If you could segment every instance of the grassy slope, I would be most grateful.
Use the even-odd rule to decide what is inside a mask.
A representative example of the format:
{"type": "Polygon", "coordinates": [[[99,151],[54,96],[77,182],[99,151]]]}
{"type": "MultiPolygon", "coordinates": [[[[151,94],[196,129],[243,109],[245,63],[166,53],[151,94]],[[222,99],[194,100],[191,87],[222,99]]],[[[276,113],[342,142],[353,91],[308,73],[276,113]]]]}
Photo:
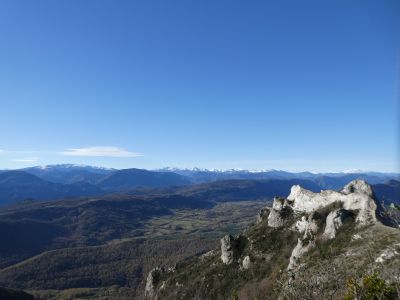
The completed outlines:
{"type": "Polygon", "coordinates": [[[289,289],[287,283],[291,276],[286,270],[291,252],[297,241],[297,235],[287,227],[278,229],[268,228],[265,221],[251,227],[245,234],[247,241],[238,261],[228,265],[221,264],[219,248],[216,249],[215,254],[203,259],[195,258],[180,264],[174,273],[167,273],[163,275],[160,282],[165,281],[165,288],[158,291],[159,295],[162,299],[234,299],[237,295],[238,299],[275,299],[280,295],[292,299],[341,299],[345,291],[347,280],[351,278],[358,279],[367,273],[378,272],[381,277],[392,282],[400,269],[400,260],[398,256],[383,263],[375,263],[376,258],[386,249],[394,248],[400,253],[400,233],[398,229],[388,227],[378,224],[363,228],[356,228],[353,223],[345,226],[339,230],[336,239],[329,241],[322,240],[319,235],[316,240],[316,247],[304,256],[300,262],[304,264],[295,274],[295,278],[289,289]],[[253,264],[248,270],[241,270],[240,262],[248,254],[253,264]],[[354,234],[358,234],[360,238],[354,238],[354,234]]]}

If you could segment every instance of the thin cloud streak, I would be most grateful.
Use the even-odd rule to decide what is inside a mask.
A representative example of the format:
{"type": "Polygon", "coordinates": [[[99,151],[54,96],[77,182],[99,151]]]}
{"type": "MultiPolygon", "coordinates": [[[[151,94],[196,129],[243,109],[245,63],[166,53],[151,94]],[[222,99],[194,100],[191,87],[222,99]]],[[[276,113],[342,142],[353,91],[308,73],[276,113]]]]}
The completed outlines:
{"type": "Polygon", "coordinates": [[[12,159],[12,161],[17,162],[36,162],[40,159],[35,157],[31,157],[29,158],[20,158],[12,159]]]}
{"type": "Polygon", "coordinates": [[[95,146],[97,147],[76,148],[66,149],[65,151],[59,152],[59,154],[69,156],[73,156],[94,157],[139,157],[143,156],[142,154],[126,150],[126,149],[110,146],[95,146]]]}

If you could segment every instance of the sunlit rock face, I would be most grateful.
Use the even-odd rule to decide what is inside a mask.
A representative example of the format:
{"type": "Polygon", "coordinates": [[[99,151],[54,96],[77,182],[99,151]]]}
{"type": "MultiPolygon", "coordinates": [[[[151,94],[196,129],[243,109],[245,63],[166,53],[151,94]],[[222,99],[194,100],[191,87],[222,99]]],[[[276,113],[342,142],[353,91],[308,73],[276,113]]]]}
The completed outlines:
{"type": "Polygon", "coordinates": [[[330,205],[336,202],[341,204],[344,210],[357,211],[356,221],[361,224],[364,225],[376,222],[376,213],[377,205],[374,198],[371,186],[363,180],[353,180],[339,192],[328,190],[317,193],[304,189],[298,185],[293,186],[287,199],[291,202],[292,207],[294,211],[308,213],[330,205]]]}
{"type": "Polygon", "coordinates": [[[272,209],[270,209],[268,217],[268,226],[278,228],[276,227],[281,227],[285,225],[286,221],[290,215],[291,215],[293,210],[292,207],[292,203],[287,199],[278,197],[274,197],[273,205],[272,209]]]}
{"type": "Polygon", "coordinates": [[[348,220],[354,221],[360,226],[377,223],[377,211],[378,205],[375,200],[371,186],[366,182],[362,180],[353,180],[340,191],[327,190],[316,193],[305,189],[298,185],[293,186],[289,195],[287,198],[274,198],[273,205],[268,215],[268,226],[276,228],[286,226],[288,217],[293,216],[297,220],[292,228],[300,234],[296,247],[293,249],[288,267],[289,270],[296,268],[300,257],[310,250],[315,244],[315,238],[318,232],[323,229],[322,237],[326,239],[333,239],[336,235],[337,230],[348,220]],[[325,228],[320,228],[316,220],[320,211],[325,211],[322,222],[325,228]]]}
{"type": "Polygon", "coordinates": [[[324,239],[331,239],[335,238],[337,230],[343,226],[346,221],[352,218],[352,214],[351,212],[344,209],[338,209],[329,213],[326,219],[326,223],[325,228],[323,235],[324,239]]]}

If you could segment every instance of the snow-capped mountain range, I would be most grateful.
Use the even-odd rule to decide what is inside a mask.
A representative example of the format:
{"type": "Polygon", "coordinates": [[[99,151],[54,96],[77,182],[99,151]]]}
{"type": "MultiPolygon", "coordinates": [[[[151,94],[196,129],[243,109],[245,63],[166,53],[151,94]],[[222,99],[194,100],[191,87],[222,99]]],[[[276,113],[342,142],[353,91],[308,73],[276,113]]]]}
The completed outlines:
{"type": "Polygon", "coordinates": [[[331,189],[335,190],[343,186],[350,181],[356,179],[363,179],[374,185],[391,182],[392,187],[394,182],[399,182],[400,174],[373,172],[362,172],[350,171],[335,173],[289,172],[281,170],[251,170],[233,169],[225,170],[194,168],[187,168],[183,169],[169,167],[156,170],[148,170],[131,168],[121,170],[81,165],[64,164],[58,165],[39,166],[16,170],[6,170],[0,171],[0,201],[21,200],[28,198],[41,199],[54,199],[60,197],[64,197],[96,195],[107,193],[132,191],[137,188],[154,188],[179,187],[200,184],[212,184],[221,185],[217,182],[228,181],[234,185],[239,184],[232,181],[244,180],[248,181],[268,181],[271,186],[278,186],[289,181],[293,184],[300,181],[305,182],[321,189],[331,189]]]}

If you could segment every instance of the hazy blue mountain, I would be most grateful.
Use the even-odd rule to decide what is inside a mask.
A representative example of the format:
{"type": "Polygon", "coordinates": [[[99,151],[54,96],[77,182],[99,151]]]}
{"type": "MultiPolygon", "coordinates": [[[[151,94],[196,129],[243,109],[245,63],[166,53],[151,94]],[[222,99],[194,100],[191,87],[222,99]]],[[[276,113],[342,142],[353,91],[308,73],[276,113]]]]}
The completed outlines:
{"type": "MultiPolygon", "coordinates": [[[[176,169],[168,168],[157,171],[151,171],[140,169],[129,169],[117,170],[87,166],[67,165],[51,165],[43,167],[35,167],[12,171],[0,170],[0,204],[5,204],[27,199],[33,199],[50,200],[65,197],[75,197],[93,195],[98,195],[104,191],[109,192],[125,192],[135,189],[135,193],[148,194],[152,188],[168,188],[174,190],[174,187],[187,186],[195,184],[208,183],[230,180],[243,180],[253,181],[278,180],[269,182],[267,189],[280,195],[282,180],[287,181],[291,184],[305,180],[306,188],[311,190],[330,189],[337,190],[353,179],[363,179],[372,184],[382,184],[390,180],[399,179],[399,174],[377,173],[356,173],[352,172],[317,174],[306,172],[294,173],[277,170],[258,171],[240,170],[209,170],[196,168],[192,169],[176,169]]],[[[224,183],[214,185],[218,187],[224,186],[224,183]]],[[[285,183],[283,191],[288,187],[285,183]]],[[[384,190],[394,189],[393,186],[384,190]]],[[[236,194],[240,196],[240,189],[236,194]]],[[[378,188],[379,194],[382,188],[378,188]]],[[[213,185],[208,188],[214,189],[213,185]]]]}
{"type": "MultiPolygon", "coordinates": [[[[346,182],[355,178],[361,178],[366,180],[372,184],[382,183],[391,179],[400,180],[400,174],[394,173],[366,172],[358,170],[354,170],[332,173],[290,172],[279,170],[265,170],[257,171],[236,169],[226,170],[212,170],[196,168],[189,169],[169,168],[165,168],[151,171],[138,169],[130,169],[132,173],[141,173],[145,178],[150,172],[165,173],[172,173],[184,176],[192,183],[202,183],[220,180],[245,179],[250,180],[277,179],[306,179],[313,180],[325,188],[331,188],[335,189],[339,188],[346,182]]],[[[94,184],[99,183],[114,173],[120,171],[126,171],[98,167],[68,164],[40,166],[22,169],[24,171],[39,177],[47,181],[59,183],[68,184],[82,181],[94,184]]],[[[0,173],[5,171],[0,169],[0,173]]],[[[118,177],[122,173],[117,173],[118,177]]],[[[137,186],[136,182],[133,187],[137,186]]],[[[154,187],[154,184],[149,185],[154,187]]]]}
{"type": "Polygon", "coordinates": [[[380,176],[365,174],[358,173],[346,174],[341,173],[339,174],[321,175],[313,178],[314,182],[316,182],[323,189],[328,189],[337,190],[344,186],[347,183],[355,179],[361,179],[365,180],[372,185],[374,184],[383,183],[392,178],[391,176],[382,175],[380,176]]]}
{"type": "Polygon", "coordinates": [[[220,180],[243,179],[253,180],[274,179],[305,179],[312,180],[323,188],[326,189],[339,189],[348,182],[354,179],[363,179],[372,184],[382,183],[391,179],[400,179],[400,174],[394,173],[388,173],[352,171],[333,173],[321,173],[301,172],[295,173],[279,170],[254,171],[246,170],[211,170],[195,168],[191,169],[163,168],[162,171],[168,172],[172,172],[189,177],[193,182],[202,183],[220,180]]]}
{"type": "Polygon", "coordinates": [[[382,184],[377,184],[373,185],[373,189],[376,196],[376,197],[382,201],[384,201],[386,205],[393,203],[400,205],[400,181],[394,180],[390,180],[382,184]]]}
{"type": "Polygon", "coordinates": [[[45,180],[58,183],[69,184],[81,181],[83,181],[94,184],[96,183],[116,170],[111,169],[89,166],[66,164],[57,165],[39,166],[22,169],[22,170],[45,180]]]}
{"type": "Polygon", "coordinates": [[[276,196],[280,196],[284,197],[288,195],[292,186],[298,184],[306,188],[315,192],[320,192],[320,187],[312,181],[301,179],[275,179],[253,180],[236,180],[230,180],[218,181],[191,186],[181,188],[177,193],[184,195],[201,199],[207,199],[218,202],[233,201],[239,201],[261,199],[271,200],[276,196]]]}
{"type": "Polygon", "coordinates": [[[59,198],[70,197],[88,196],[102,193],[102,190],[96,186],[83,182],[76,183],[67,185],[46,181],[36,176],[23,171],[17,171],[9,171],[0,173],[0,205],[9,204],[26,199],[45,200],[51,200],[59,198]]]}
{"type": "Polygon", "coordinates": [[[241,179],[252,180],[275,179],[286,179],[305,178],[309,178],[311,173],[307,172],[297,173],[292,173],[280,170],[257,171],[245,170],[238,170],[234,169],[228,170],[211,170],[195,168],[191,169],[164,168],[159,171],[168,172],[173,172],[185,176],[189,177],[193,182],[198,183],[202,183],[215,181],[222,180],[230,180],[241,179]]]}
{"type": "Polygon", "coordinates": [[[191,183],[190,179],[185,176],[181,175],[171,172],[163,172],[151,171],[140,169],[122,169],[124,170],[119,170],[112,173],[100,181],[98,184],[99,187],[105,190],[112,191],[126,191],[138,187],[157,187],[178,186],[187,185],[191,183]]]}

